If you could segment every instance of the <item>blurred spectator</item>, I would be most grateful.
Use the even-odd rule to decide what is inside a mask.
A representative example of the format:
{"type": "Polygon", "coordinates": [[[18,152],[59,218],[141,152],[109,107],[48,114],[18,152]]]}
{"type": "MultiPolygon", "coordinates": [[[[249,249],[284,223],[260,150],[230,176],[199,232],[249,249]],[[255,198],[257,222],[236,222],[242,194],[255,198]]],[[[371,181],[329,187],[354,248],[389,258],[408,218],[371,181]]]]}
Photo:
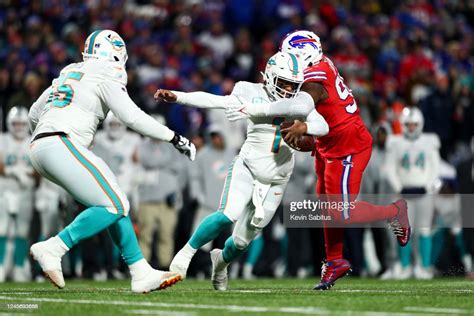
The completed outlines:
{"type": "Polygon", "coordinates": [[[439,136],[441,143],[441,155],[444,159],[448,159],[448,153],[452,150],[454,145],[453,141],[453,119],[455,107],[454,100],[449,89],[449,84],[448,77],[444,75],[439,75],[436,79],[436,84],[433,89],[433,90],[425,99],[420,102],[420,107],[425,118],[425,131],[435,133],[439,136]]]}
{"type": "MultiPolygon", "coordinates": [[[[198,224],[207,216],[216,211],[219,206],[221,194],[224,186],[224,183],[228,169],[235,155],[235,151],[227,145],[223,136],[221,127],[217,125],[212,125],[208,128],[210,140],[210,144],[203,147],[196,156],[196,160],[190,171],[190,180],[191,198],[197,202],[198,208],[194,217],[192,231],[194,231],[198,224]]],[[[199,254],[195,260],[195,270],[204,272],[208,270],[209,256],[207,254],[204,259],[199,254]]],[[[202,247],[201,250],[207,253],[213,248],[211,242],[202,247]]]]}
{"type": "Polygon", "coordinates": [[[178,183],[178,174],[181,160],[177,158],[178,153],[169,144],[149,139],[145,139],[140,145],[138,150],[137,157],[143,171],[138,189],[140,202],[138,212],[138,223],[140,231],[139,236],[139,242],[145,258],[151,262],[152,254],[154,249],[158,260],[158,267],[165,270],[169,265],[174,254],[174,233],[178,215],[177,206],[180,202],[181,196],[180,183],[178,183]],[[152,248],[155,231],[157,235],[156,248],[152,248]]]}

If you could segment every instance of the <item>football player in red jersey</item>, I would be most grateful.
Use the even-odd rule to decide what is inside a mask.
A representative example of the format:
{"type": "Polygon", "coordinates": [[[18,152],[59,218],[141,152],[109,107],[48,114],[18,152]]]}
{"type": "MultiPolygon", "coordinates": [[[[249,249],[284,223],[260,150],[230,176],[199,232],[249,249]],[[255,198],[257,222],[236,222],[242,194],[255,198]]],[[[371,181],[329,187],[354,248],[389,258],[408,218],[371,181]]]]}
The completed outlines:
{"type": "MultiPolygon", "coordinates": [[[[343,258],[344,225],[351,224],[387,220],[392,228],[401,246],[407,245],[411,231],[408,219],[406,201],[401,199],[387,206],[375,205],[362,201],[355,201],[359,191],[363,173],[370,159],[372,146],[372,137],[361,119],[356,101],[337,69],[330,59],[323,55],[319,37],[311,31],[296,31],[286,35],[281,44],[280,50],[295,54],[299,57],[305,67],[305,80],[301,88],[301,94],[309,94],[317,110],[325,119],[329,126],[329,132],[326,136],[317,138],[315,149],[315,161],[318,178],[316,192],[319,197],[346,202],[353,202],[354,207],[328,211],[336,222],[327,223],[324,227],[326,260],[322,267],[321,282],[315,286],[315,290],[329,290],[338,279],[348,274],[351,269],[350,263],[343,258]]],[[[262,110],[251,104],[242,104],[241,108],[236,108],[234,113],[227,112],[229,119],[236,119],[237,115],[248,116],[264,116],[267,110],[262,110]]],[[[285,141],[290,142],[307,133],[311,126],[304,122],[297,122],[286,130],[285,141]]],[[[299,106],[308,99],[303,97],[294,99],[286,105],[289,111],[295,106],[299,106]]],[[[265,105],[269,107],[275,106],[280,108],[284,105],[279,103],[265,105]]]]}

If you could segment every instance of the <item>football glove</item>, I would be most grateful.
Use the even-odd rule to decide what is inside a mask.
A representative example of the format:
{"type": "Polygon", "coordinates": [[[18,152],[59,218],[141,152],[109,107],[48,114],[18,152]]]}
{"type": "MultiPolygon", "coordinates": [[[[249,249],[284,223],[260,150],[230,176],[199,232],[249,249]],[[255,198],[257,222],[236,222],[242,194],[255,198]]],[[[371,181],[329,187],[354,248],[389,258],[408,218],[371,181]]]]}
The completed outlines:
{"type": "Polygon", "coordinates": [[[192,143],[186,138],[180,135],[175,132],[173,139],[171,139],[170,143],[181,153],[185,155],[192,161],[194,161],[196,153],[196,149],[193,143],[192,143]]]}

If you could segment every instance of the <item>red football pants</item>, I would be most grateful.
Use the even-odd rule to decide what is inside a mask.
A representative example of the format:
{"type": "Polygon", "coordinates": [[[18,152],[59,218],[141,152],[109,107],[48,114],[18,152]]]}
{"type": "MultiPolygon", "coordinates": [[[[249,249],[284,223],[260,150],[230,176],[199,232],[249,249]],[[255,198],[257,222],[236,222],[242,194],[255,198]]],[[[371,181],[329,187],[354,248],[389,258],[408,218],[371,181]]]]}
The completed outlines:
{"type": "Polygon", "coordinates": [[[319,197],[331,201],[351,203],[351,207],[345,207],[342,209],[330,209],[326,211],[331,215],[332,221],[324,226],[326,257],[328,261],[342,259],[344,231],[343,226],[348,224],[365,223],[390,219],[397,215],[398,209],[392,204],[385,206],[376,205],[361,201],[355,201],[360,189],[363,173],[370,159],[372,150],[370,147],[361,152],[344,157],[338,158],[324,158],[317,151],[315,156],[316,170],[318,178],[316,186],[316,192],[319,197]]]}

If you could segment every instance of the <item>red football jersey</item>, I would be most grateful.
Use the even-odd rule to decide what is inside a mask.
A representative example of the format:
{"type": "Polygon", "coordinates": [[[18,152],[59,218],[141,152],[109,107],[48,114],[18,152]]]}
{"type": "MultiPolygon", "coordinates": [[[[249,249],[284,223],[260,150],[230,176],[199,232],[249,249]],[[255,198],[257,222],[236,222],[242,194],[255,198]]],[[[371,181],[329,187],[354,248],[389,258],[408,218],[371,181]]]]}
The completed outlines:
{"type": "Polygon", "coordinates": [[[318,137],[316,143],[316,148],[323,157],[330,158],[337,158],[346,156],[360,152],[367,148],[372,146],[372,138],[369,132],[359,114],[359,109],[351,90],[347,87],[334,64],[330,59],[324,56],[322,60],[317,64],[304,70],[304,76],[305,82],[316,82],[322,84],[328,93],[328,99],[316,103],[316,109],[325,119],[329,126],[329,133],[322,137],[318,137]]]}

